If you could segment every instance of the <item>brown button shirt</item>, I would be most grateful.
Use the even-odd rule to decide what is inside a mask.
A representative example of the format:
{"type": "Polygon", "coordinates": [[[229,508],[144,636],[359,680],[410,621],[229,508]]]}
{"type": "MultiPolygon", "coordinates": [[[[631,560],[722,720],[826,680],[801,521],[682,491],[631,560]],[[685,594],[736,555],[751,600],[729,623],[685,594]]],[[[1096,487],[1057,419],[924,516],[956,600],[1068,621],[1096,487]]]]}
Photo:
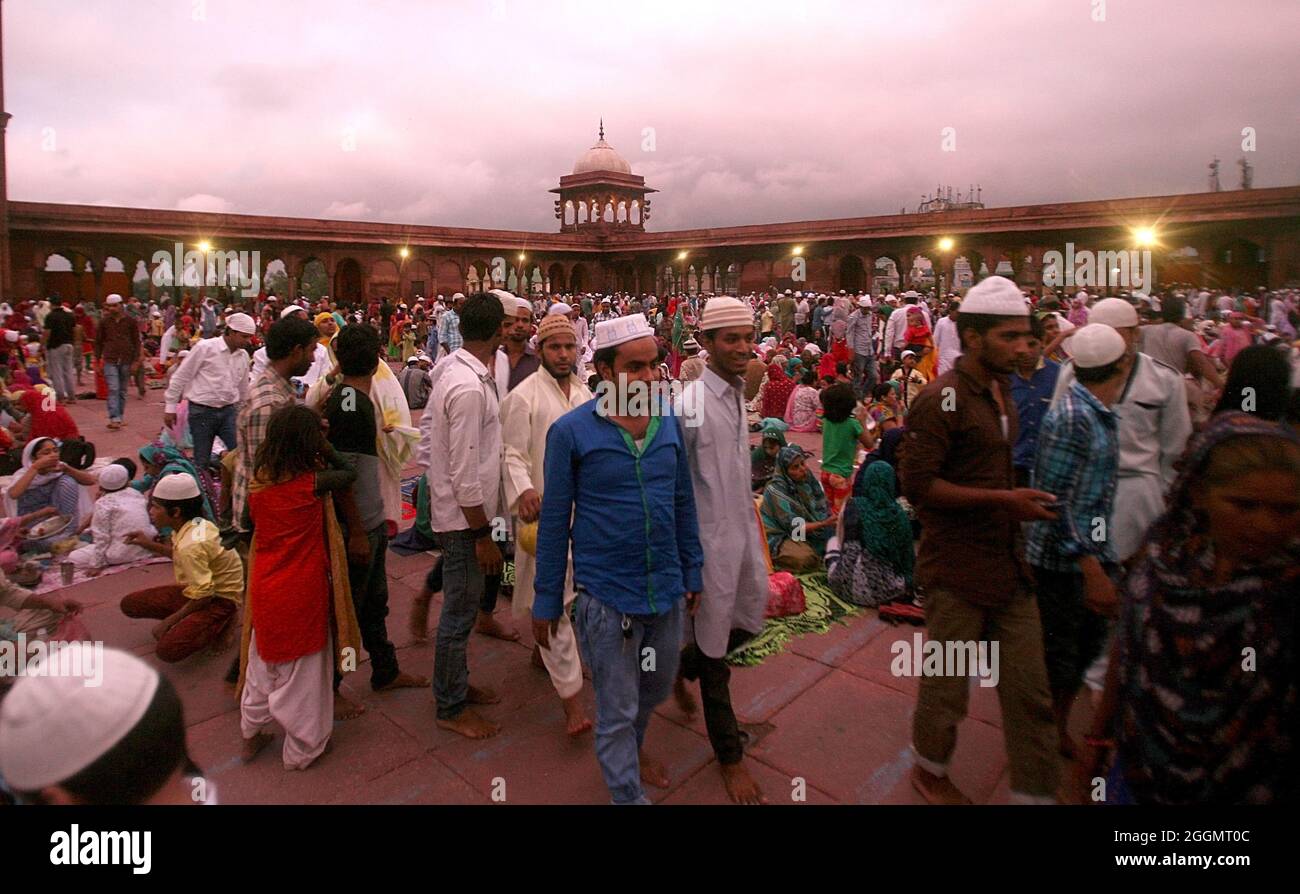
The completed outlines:
{"type": "Polygon", "coordinates": [[[108,363],[132,363],[139,358],[140,348],[140,335],[137,320],[122,312],[115,318],[103,317],[96,335],[95,348],[95,355],[108,363]]]}
{"type": "Polygon", "coordinates": [[[1019,522],[999,517],[987,508],[965,509],[927,506],[924,497],[935,478],[964,487],[1008,490],[1015,487],[1011,452],[1018,432],[1016,408],[1006,377],[995,379],[1007,411],[1005,429],[991,388],[975,376],[973,359],[965,355],[917,396],[907,416],[899,467],[902,492],[917,509],[923,527],[915,577],[920,586],[948,590],[976,604],[992,606],[1007,603],[1022,586],[1030,586],[1032,579],[1024,562],[1019,522]]]}

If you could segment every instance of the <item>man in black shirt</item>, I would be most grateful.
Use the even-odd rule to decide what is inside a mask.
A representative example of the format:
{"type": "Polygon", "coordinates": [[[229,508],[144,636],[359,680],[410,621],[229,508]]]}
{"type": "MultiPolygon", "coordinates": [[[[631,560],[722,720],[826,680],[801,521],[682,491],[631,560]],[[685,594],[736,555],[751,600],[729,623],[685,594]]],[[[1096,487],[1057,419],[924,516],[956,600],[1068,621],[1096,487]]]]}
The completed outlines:
{"type": "Polygon", "coordinates": [[[74,315],[63,307],[61,298],[56,296],[50,299],[52,308],[45,318],[42,342],[46,353],[48,370],[59,399],[67,403],[75,403],[75,356],[74,333],[76,322],[74,315]]]}

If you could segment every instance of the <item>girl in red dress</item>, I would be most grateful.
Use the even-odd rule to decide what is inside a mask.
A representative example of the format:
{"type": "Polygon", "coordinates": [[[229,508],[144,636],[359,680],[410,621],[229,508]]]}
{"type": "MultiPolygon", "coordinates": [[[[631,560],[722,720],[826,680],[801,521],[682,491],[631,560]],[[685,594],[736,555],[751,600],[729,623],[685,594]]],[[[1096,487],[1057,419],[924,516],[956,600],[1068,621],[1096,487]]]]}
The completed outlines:
{"type": "Polygon", "coordinates": [[[249,557],[249,582],[243,656],[241,727],[244,739],[243,760],[251,760],[273,738],[268,728],[276,721],[285,729],[283,760],[286,769],[307,769],[328,746],[333,718],[333,676],[336,659],[342,669],[355,669],[359,638],[348,582],[345,552],[330,493],[350,487],[356,475],[333,451],[321,432],[319,417],[306,407],[291,404],[275,412],[269,421],[266,436],[256,453],[247,511],[254,532],[249,557]]]}

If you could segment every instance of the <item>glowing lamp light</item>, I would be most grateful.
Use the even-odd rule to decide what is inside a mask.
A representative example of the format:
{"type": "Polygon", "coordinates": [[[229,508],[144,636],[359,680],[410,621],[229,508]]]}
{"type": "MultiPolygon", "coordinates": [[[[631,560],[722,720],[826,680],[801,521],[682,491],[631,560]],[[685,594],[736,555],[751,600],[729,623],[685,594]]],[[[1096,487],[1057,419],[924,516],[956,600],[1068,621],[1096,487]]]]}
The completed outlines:
{"type": "Polygon", "coordinates": [[[522,262],[526,259],[526,255],[524,253],[520,253],[518,256],[518,260],[522,262]]]}
{"type": "Polygon", "coordinates": [[[210,251],[212,247],[210,241],[204,240],[198,243],[198,247],[202,252],[206,252],[210,251]]]}
{"type": "Polygon", "coordinates": [[[949,237],[944,237],[939,240],[938,245],[939,249],[944,252],[951,251],[955,244],[953,239],[949,237]]]}
{"type": "Polygon", "coordinates": [[[1149,227],[1142,227],[1134,230],[1133,234],[1137,243],[1142,246],[1149,246],[1154,244],[1156,240],[1156,235],[1154,230],[1149,227]]]}
{"type": "Polygon", "coordinates": [[[803,246],[795,246],[792,252],[794,256],[798,256],[802,255],[803,251],[803,246]]]}
{"type": "Polygon", "coordinates": [[[677,257],[678,260],[684,260],[687,258],[688,254],[686,251],[680,251],[677,257]]]}
{"type": "Polygon", "coordinates": [[[408,247],[402,247],[399,251],[399,255],[403,258],[408,258],[410,253],[408,247]]]}

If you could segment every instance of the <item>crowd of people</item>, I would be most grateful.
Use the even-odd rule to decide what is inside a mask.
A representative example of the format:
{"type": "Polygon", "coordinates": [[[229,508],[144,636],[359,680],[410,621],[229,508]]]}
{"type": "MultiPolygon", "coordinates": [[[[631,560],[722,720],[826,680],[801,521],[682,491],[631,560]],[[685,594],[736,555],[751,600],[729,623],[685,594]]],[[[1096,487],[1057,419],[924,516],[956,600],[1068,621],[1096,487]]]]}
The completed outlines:
{"type": "MultiPolygon", "coordinates": [[[[0,308],[0,445],[12,460],[0,546],[0,637],[49,635],[81,609],[75,601],[23,589],[24,557],[54,552],[91,571],[148,558],[170,558],[176,583],[127,594],[120,610],[152,621],[160,662],[241,644],[226,677],[239,694],[243,760],[252,762],[282,729],[284,768],[308,769],[328,751],[335,724],[365,711],[339,689],[365,649],[372,689],[431,688],[436,726],[478,740],[500,730],[480,707],[502,696],[471,681],[467,644],[472,633],[512,640],[529,624],[535,664],[550,676],[569,737],[590,734],[613,803],[648,803],[645,787],[670,784],[648,721],[669,696],[690,715],[701,709],[728,797],[746,805],[767,800],[744,760],[746,740],[731,706],[728,655],[762,631],[774,573],[821,574],[842,601],[920,620],[937,642],[995,641],[1012,801],[1038,804],[1081,799],[1082,781],[1105,778],[1108,801],[1176,804],[1296,801],[1296,597],[1300,588],[1300,291],[1169,289],[1150,294],[1036,293],[990,275],[962,294],[775,290],[749,295],[515,295],[503,290],[393,302],[163,300],[158,306],[114,295],[66,309],[58,298],[0,308]],[[427,639],[431,603],[442,593],[431,679],[402,669],[388,630],[388,550],[395,539],[439,551],[410,617],[411,633],[427,639]],[[100,464],[64,406],[96,396],[106,400],[108,429],[123,427],[130,385],[165,389],[162,427],[135,455],[100,464]],[[415,469],[415,524],[403,532],[404,476],[415,469]],[[1094,692],[1082,743],[1070,733],[1078,697],[1094,692]],[[584,667],[595,695],[595,718],[583,707],[584,667]],[[494,617],[500,596],[510,599],[513,624],[494,617]]],[[[0,701],[0,787],[21,801],[167,800],[197,771],[183,746],[152,739],[183,734],[177,696],[162,674],[124,652],[111,659],[130,712],[104,712],[49,678],[25,677],[0,701]],[[83,740],[45,761],[37,753],[69,726],[76,711],[83,740]],[[141,769],[140,749],[166,754],[165,765],[141,769]]],[[[912,720],[913,784],[932,803],[969,803],[947,774],[970,689],[966,675],[923,675],[912,720]]]]}

